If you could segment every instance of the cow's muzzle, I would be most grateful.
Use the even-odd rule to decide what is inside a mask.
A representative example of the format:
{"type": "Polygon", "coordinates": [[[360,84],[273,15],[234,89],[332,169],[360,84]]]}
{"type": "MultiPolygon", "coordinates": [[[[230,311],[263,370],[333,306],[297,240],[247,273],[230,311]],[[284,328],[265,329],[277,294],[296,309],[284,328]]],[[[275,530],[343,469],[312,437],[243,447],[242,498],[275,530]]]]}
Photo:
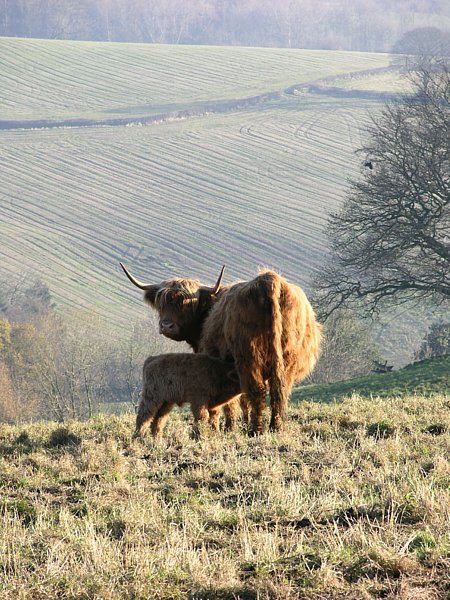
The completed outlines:
{"type": "Polygon", "coordinates": [[[177,324],[172,321],[165,319],[159,321],[159,333],[164,335],[168,337],[176,337],[179,333],[179,328],[177,324]]]}

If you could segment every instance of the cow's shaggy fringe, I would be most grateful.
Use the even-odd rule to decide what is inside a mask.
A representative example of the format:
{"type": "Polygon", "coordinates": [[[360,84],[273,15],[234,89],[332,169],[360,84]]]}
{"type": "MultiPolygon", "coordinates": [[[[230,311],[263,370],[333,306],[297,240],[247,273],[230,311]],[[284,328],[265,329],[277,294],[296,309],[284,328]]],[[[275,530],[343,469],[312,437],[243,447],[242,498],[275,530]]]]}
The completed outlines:
{"type": "Polygon", "coordinates": [[[159,310],[163,307],[175,297],[179,303],[185,305],[190,305],[195,312],[196,306],[196,302],[198,302],[198,289],[200,285],[200,281],[178,278],[162,282],[153,302],[155,307],[159,310]]]}

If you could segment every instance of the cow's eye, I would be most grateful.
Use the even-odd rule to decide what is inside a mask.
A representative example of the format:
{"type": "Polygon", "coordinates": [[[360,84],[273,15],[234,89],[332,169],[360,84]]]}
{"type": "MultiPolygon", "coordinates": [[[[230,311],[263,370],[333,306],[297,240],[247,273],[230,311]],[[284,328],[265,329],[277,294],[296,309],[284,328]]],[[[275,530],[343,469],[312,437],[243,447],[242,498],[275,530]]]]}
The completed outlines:
{"type": "Polygon", "coordinates": [[[182,294],[175,294],[171,299],[170,304],[174,307],[178,309],[184,308],[183,307],[185,303],[185,299],[182,294]]]}

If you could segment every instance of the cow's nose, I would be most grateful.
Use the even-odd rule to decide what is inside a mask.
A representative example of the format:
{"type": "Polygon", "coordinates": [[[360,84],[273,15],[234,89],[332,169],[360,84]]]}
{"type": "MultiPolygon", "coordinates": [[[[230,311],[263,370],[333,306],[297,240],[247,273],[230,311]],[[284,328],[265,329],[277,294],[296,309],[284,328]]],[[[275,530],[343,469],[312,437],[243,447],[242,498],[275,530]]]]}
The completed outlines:
{"type": "Polygon", "coordinates": [[[174,328],[174,324],[172,321],[168,320],[161,320],[159,324],[160,332],[169,332],[173,330],[174,328]]]}

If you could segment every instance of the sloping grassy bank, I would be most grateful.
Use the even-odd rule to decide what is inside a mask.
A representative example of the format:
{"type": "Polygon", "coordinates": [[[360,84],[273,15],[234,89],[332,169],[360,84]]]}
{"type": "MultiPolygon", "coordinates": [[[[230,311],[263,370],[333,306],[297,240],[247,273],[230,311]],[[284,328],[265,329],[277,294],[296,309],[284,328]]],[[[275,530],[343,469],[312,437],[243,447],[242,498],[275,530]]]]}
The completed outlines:
{"type": "Polygon", "coordinates": [[[382,374],[377,374],[329,384],[303,386],[294,390],[292,397],[293,402],[308,400],[327,402],[344,398],[356,393],[363,398],[370,398],[375,396],[386,397],[401,395],[421,394],[425,395],[450,393],[450,355],[442,357],[420,361],[409,365],[402,369],[382,374]]]}

